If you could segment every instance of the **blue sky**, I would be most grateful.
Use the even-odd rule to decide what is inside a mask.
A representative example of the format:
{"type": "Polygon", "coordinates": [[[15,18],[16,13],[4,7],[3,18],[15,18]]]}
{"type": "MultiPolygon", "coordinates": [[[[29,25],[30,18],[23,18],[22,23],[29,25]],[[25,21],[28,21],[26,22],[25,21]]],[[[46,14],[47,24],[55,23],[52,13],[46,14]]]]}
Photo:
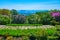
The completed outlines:
{"type": "Polygon", "coordinates": [[[59,9],[60,10],[59,6],[60,8],[60,0],[0,0],[0,9],[4,9],[3,8],[7,9],[11,9],[22,10],[46,10],[55,9],[59,9]]]}

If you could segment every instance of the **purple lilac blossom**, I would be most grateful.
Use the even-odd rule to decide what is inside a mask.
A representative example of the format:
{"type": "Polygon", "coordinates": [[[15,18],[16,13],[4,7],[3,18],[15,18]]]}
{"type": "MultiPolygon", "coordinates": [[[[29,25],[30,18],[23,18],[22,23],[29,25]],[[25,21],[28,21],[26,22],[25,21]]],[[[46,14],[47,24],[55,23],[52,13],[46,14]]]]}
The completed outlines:
{"type": "Polygon", "coordinates": [[[52,17],[60,16],[60,12],[51,12],[52,17]]]}

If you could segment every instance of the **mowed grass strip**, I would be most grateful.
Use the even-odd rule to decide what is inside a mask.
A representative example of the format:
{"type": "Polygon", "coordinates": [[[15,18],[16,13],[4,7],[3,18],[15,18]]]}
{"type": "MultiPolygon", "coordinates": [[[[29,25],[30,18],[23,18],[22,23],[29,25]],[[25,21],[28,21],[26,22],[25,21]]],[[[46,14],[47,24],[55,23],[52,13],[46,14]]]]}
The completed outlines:
{"type": "Polygon", "coordinates": [[[31,34],[36,35],[43,35],[44,33],[50,35],[54,34],[56,31],[57,30],[53,28],[45,29],[38,28],[36,29],[18,29],[14,30],[10,29],[0,29],[0,35],[4,35],[17,36],[26,35],[27,36],[31,34]]]}
{"type": "Polygon", "coordinates": [[[42,26],[42,24],[6,24],[6,26],[42,26]]]}

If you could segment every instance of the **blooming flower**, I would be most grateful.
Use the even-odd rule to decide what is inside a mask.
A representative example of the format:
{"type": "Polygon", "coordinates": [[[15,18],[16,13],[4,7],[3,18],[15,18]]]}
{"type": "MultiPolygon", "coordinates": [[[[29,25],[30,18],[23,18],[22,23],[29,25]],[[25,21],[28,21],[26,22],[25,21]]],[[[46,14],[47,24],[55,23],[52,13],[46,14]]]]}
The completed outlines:
{"type": "Polygon", "coordinates": [[[52,17],[55,17],[60,16],[60,12],[51,12],[52,17]]]}

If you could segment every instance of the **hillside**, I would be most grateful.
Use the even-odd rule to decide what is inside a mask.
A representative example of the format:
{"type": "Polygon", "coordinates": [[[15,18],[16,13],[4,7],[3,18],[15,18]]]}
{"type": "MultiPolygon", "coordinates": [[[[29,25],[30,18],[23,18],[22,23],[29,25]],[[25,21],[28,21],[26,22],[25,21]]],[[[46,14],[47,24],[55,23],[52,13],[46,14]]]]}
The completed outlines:
{"type": "Polygon", "coordinates": [[[21,15],[25,15],[25,16],[29,15],[34,14],[37,12],[44,12],[49,10],[17,10],[21,15]]]}

